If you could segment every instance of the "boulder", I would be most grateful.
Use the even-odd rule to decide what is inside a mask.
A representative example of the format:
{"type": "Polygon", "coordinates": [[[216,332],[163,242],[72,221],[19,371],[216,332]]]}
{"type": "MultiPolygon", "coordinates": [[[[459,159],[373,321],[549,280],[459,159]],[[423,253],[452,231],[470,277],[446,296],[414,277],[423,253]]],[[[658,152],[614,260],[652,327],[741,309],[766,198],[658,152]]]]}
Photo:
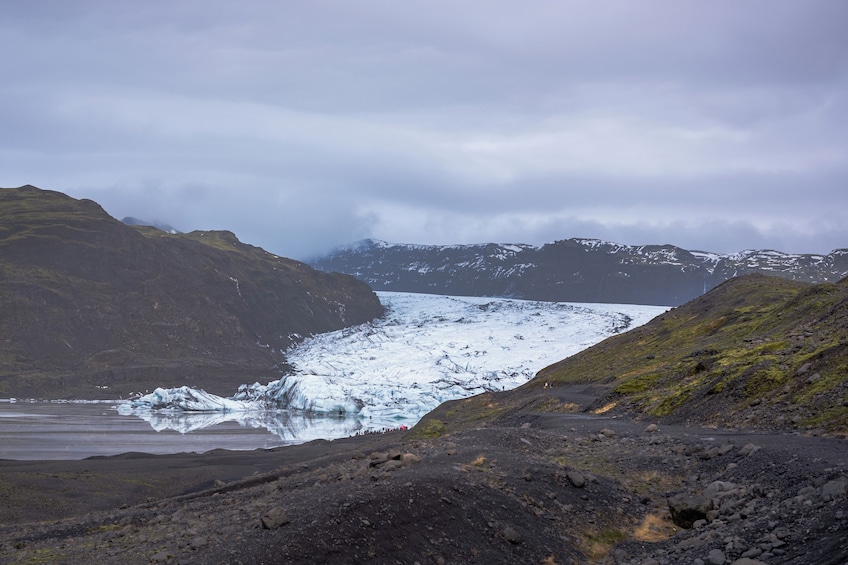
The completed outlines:
{"type": "Polygon", "coordinates": [[[740,457],[745,457],[749,456],[754,453],[760,449],[760,447],[750,443],[744,446],[740,449],[738,453],[740,457]]]}
{"type": "Polygon", "coordinates": [[[826,483],[822,487],[822,498],[826,501],[835,500],[844,496],[848,490],[848,481],[842,479],[838,480],[832,480],[826,483]]]}
{"type": "Polygon", "coordinates": [[[419,463],[421,461],[420,457],[412,453],[405,453],[401,456],[400,461],[405,465],[411,465],[419,463]]]}
{"type": "Polygon", "coordinates": [[[710,565],[724,565],[726,562],[726,557],[723,551],[719,549],[714,549],[709,552],[705,562],[710,565]]]}
{"type": "Polygon", "coordinates": [[[283,509],[279,507],[274,507],[265,514],[261,519],[261,525],[263,529],[268,529],[270,530],[279,528],[290,523],[291,521],[288,517],[283,509]]]}
{"type": "Polygon", "coordinates": [[[523,539],[521,535],[511,526],[506,526],[502,531],[502,535],[505,540],[512,544],[516,545],[522,543],[523,539]]]}
{"type": "Polygon", "coordinates": [[[680,527],[686,529],[691,529],[696,521],[707,519],[707,512],[712,509],[712,502],[707,498],[701,494],[681,493],[668,499],[669,508],[673,522],[680,527]]]}
{"type": "Polygon", "coordinates": [[[576,488],[584,488],[586,484],[586,478],[580,473],[576,471],[572,470],[567,473],[567,477],[570,483],[576,488]]]}

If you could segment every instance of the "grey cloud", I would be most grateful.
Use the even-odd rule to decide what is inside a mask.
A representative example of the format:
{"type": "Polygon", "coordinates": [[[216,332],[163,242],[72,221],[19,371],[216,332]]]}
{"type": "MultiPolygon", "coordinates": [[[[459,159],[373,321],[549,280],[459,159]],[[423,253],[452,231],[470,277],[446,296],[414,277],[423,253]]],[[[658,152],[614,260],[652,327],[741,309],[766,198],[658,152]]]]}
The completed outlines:
{"type": "Polygon", "coordinates": [[[848,5],[838,0],[686,3],[672,1],[592,3],[483,1],[403,3],[389,1],[281,3],[258,1],[189,0],[178,2],[47,1],[0,6],[0,39],[16,46],[15,57],[0,57],[0,71],[8,78],[0,88],[0,185],[33,184],[99,200],[114,215],[152,216],[184,229],[231,229],[243,240],[282,254],[305,256],[360,237],[373,236],[393,241],[455,243],[490,240],[535,243],[570,237],[600,237],[634,244],[665,242],[723,252],[761,246],[820,252],[847,245],[848,117],[848,37],[843,31],[848,5]]]}

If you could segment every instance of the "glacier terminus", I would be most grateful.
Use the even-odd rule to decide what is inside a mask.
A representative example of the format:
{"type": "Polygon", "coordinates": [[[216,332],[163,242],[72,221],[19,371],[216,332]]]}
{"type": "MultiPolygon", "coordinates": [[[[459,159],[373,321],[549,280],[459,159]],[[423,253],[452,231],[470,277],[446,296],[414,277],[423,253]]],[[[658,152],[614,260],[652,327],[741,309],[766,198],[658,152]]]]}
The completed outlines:
{"type": "Polygon", "coordinates": [[[347,426],[318,426],[336,437],[412,424],[442,402],[471,396],[482,392],[512,389],[530,380],[538,370],[616,334],[643,324],[669,309],[661,306],[548,302],[498,298],[449,296],[381,291],[377,293],[387,312],[382,318],[347,329],[311,336],[286,352],[293,370],[276,381],[241,385],[232,397],[225,398],[187,387],[161,389],[117,405],[121,414],[135,414],[162,428],[190,431],[198,426],[185,427],[186,415],[197,414],[196,422],[216,422],[209,414],[226,414],[229,421],[243,419],[255,426],[259,414],[271,411],[301,412],[317,418],[344,418],[347,426]]]}

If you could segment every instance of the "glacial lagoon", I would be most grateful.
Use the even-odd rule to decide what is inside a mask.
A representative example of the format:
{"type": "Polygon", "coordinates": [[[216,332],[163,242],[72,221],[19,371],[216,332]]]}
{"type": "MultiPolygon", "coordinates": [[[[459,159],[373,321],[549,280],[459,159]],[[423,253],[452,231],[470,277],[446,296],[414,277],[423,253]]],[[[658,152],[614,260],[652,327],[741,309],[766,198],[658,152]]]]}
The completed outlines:
{"type": "Polygon", "coordinates": [[[266,449],[305,442],[320,438],[332,439],[354,435],[361,429],[361,423],[356,417],[312,416],[284,411],[246,414],[208,413],[152,414],[147,419],[134,415],[121,415],[116,408],[116,403],[88,403],[9,401],[0,401],[0,459],[25,460],[78,460],[93,456],[106,456],[129,452],[160,454],[187,452],[201,453],[215,449],[247,450],[266,449]]]}

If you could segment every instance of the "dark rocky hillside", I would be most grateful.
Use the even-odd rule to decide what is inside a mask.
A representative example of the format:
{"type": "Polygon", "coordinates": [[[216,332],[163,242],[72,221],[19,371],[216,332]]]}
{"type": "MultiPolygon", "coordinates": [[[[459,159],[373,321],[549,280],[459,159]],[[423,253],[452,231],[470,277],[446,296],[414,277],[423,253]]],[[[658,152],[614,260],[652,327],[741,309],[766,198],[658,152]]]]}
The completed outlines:
{"type": "Polygon", "coordinates": [[[278,257],[239,241],[232,233],[219,231],[170,234],[151,227],[129,226],[107,215],[97,203],[27,186],[0,190],[0,397],[77,398],[114,398],[157,386],[191,385],[229,396],[243,382],[276,378],[285,362],[284,349],[303,335],[329,331],[370,320],[382,314],[382,305],[369,287],[349,276],[319,272],[300,262],[278,257]]]}
{"type": "Polygon", "coordinates": [[[443,246],[404,245],[367,240],[341,248],[310,263],[316,268],[350,274],[368,283],[373,289],[456,295],[503,296],[536,300],[649,304],[675,306],[692,299],[730,278],[749,273],[762,273],[805,282],[834,282],[848,276],[848,249],[836,250],[827,255],[795,255],[767,250],[755,250],[726,255],[685,250],[671,245],[630,246],[587,239],[568,239],[540,246],[492,244],[443,246]]]}
{"type": "Polygon", "coordinates": [[[762,275],[749,275],[728,281],[703,296],[655,318],[648,324],[614,337],[540,371],[535,378],[522,387],[506,393],[481,396],[442,407],[429,416],[431,426],[458,427],[481,418],[499,418],[533,406],[550,410],[568,410],[558,401],[557,389],[574,385],[585,386],[600,397],[590,407],[596,413],[616,414],[671,423],[791,431],[848,437],[848,278],[837,283],[808,284],[762,275]]]}

